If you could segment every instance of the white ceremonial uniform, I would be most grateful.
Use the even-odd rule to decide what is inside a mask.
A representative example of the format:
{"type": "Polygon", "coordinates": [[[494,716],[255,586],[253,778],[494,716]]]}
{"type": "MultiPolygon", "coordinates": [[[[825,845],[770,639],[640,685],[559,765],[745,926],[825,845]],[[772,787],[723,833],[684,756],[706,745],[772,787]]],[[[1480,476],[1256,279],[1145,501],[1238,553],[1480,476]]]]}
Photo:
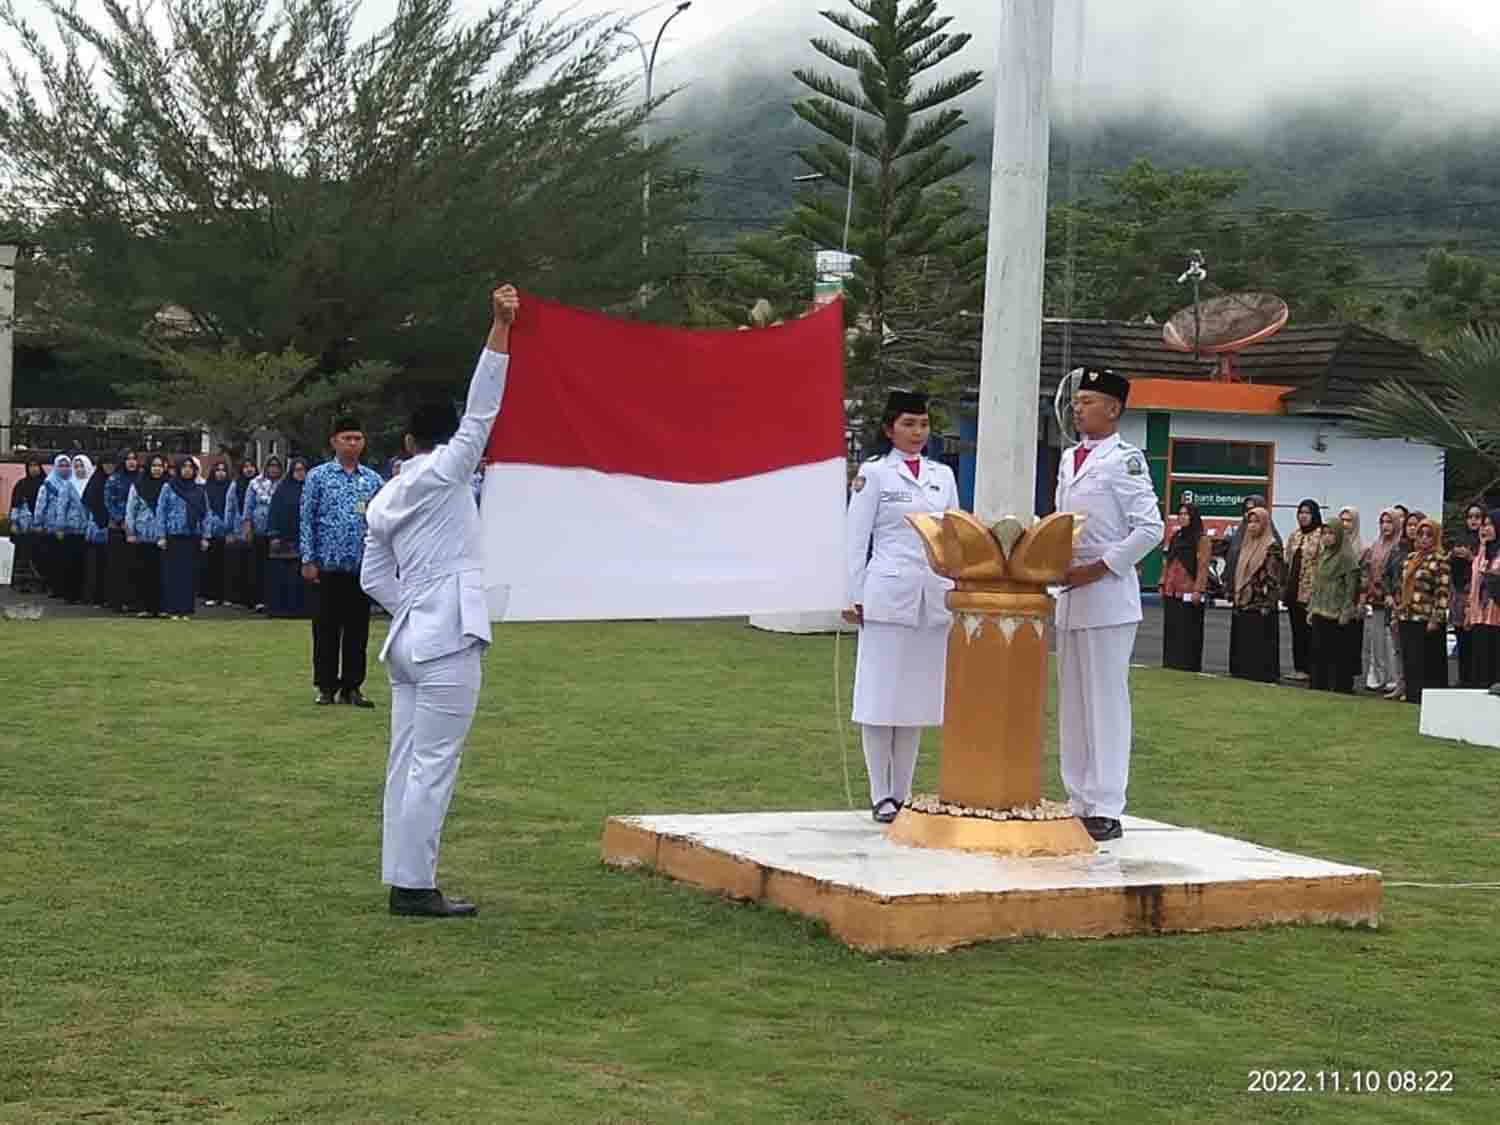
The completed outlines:
{"type": "Polygon", "coordinates": [[[476,365],[462,422],[453,438],[433,451],[410,458],[370,504],[361,579],[364,590],[391,613],[390,630],[379,657],[386,665],[392,689],[391,742],[384,799],[383,881],[407,889],[435,888],[440,835],[481,686],[481,655],[492,639],[482,581],[481,528],[470,485],[504,395],[509,356],[485,350],[476,365]]]}
{"type": "Polygon", "coordinates": [[[1165,527],[1144,454],[1115,435],[1084,444],[1091,452],[1075,474],[1075,447],[1063,452],[1056,494],[1056,509],[1087,516],[1074,543],[1072,565],[1079,566],[1102,560],[1111,573],[1094,583],[1058,594],[1056,613],[1059,686],[1058,706],[1061,772],[1075,816],[1119,818],[1125,807],[1132,729],[1128,674],[1137,627],[1142,617],[1139,580],[1134,567],[1162,542],[1165,527]]]}
{"type": "Polygon", "coordinates": [[[909,798],[921,727],[942,724],[948,628],[952,620],[944,599],[954,583],[931,570],[920,538],[905,518],[912,513],[940,513],[960,506],[953,471],[939,462],[922,458],[915,477],[902,454],[894,449],[884,457],[863,464],[854,483],[847,517],[848,603],[862,605],[864,622],[859,635],[852,719],[862,725],[873,806],[888,797],[903,803],[909,798]]]}

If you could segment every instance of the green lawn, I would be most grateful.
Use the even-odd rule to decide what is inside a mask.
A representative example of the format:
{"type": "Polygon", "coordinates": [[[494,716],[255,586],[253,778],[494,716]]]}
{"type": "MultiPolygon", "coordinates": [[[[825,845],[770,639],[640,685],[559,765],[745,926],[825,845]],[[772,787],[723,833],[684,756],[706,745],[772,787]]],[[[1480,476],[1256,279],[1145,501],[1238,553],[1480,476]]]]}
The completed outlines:
{"type": "MultiPolygon", "coordinates": [[[[1135,939],[1001,943],[930,957],[874,958],[850,951],[807,920],[725,902],[648,875],[610,871],[598,862],[600,825],[610,813],[838,808],[845,802],[833,698],[833,639],[769,635],[727,623],[505,626],[486,664],[486,691],[447,827],[443,881],[482,904],[478,920],[442,924],[387,916],[377,857],[388,694],[378,669],[369,688],[382,710],[314,709],[301,622],[0,621],[10,706],[0,740],[0,1122],[866,1122],[1500,1121],[1500,891],[1389,889],[1380,931],[1315,928],[1135,939]],[[1453,1095],[1249,1095],[1250,1069],[1454,1071],[1453,1095]]],[[[1388,880],[1464,882],[1500,879],[1500,753],[1417,738],[1415,708],[1152,671],[1137,671],[1133,812],[1383,870],[1388,880]]],[[[918,784],[934,787],[939,739],[930,734],[918,784]]],[[[856,731],[846,734],[857,801],[863,785],[856,731]]],[[[845,703],[853,653],[842,650],[845,703]]]]}

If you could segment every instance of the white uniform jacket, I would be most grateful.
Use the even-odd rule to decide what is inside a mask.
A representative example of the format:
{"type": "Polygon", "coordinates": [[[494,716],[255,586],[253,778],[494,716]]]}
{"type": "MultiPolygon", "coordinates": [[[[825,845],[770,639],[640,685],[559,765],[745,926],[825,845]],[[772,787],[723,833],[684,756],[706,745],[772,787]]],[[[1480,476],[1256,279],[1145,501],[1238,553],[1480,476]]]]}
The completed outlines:
{"type": "Polygon", "coordinates": [[[1056,510],[1087,516],[1073,546],[1073,565],[1077,566],[1103,560],[1111,573],[1095,583],[1058,595],[1056,621],[1058,629],[1084,629],[1135,623],[1142,619],[1139,580],[1134,567],[1163,541],[1164,523],[1144,452],[1121,441],[1117,433],[1095,445],[1075,477],[1073,448],[1063,451],[1056,493],[1056,510]]]}
{"type": "Polygon", "coordinates": [[[469,389],[465,413],[455,436],[447,443],[404,462],[400,473],[380,491],[369,506],[361,583],[364,590],[392,614],[391,626],[379,659],[384,661],[397,635],[408,631],[413,661],[421,664],[459,651],[476,642],[491,642],[488,608],[483,588],[480,520],[471,489],[471,477],[479,463],[504,392],[509,356],[485,350],[479,359],[469,389]]]}
{"type": "Polygon", "coordinates": [[[939,513],[960,507],[953,471],[939,462],[922,458],[919,477],[913,477],[902,455],[894,449],[884,457],[863,463],[854,482],[847,518],[848,602],[862,605],[865,620],[915,627],[946,625],[952,620],[944,600],[954,583],[931,570],[920,538],[905,518],[912,513],[939,513]]]}

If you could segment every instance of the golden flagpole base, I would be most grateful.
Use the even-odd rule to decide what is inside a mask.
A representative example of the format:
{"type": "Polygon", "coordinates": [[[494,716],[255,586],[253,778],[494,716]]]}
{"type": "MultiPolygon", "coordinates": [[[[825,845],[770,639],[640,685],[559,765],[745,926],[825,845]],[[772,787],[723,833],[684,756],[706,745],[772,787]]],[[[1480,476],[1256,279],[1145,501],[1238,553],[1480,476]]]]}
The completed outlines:
{"type": "Polygon", "coordinates": [[[1098,849],[1077,817],[1052,820],[998,820],[986,817],[926,813],[905,807],[886,831],[887,839],[908,846],[983,853],[1012,857],[1062,856],[1093,853],[1098,849]]]}

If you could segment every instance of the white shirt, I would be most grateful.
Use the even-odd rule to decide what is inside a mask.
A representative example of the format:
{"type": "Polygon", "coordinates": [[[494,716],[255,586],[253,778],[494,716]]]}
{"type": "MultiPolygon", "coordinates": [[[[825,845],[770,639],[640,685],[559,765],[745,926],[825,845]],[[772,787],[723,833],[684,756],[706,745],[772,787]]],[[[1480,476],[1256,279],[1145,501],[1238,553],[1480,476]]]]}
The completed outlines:
{"type": "Polygon", "coordinates": [[[399,475],[381,489],[367,509],[367,533],[361,578],[362,588],[392,614],[392,623],[380,657],[384,661],[394,638],[409,629],[413,661],[420,663],[440,658],[474,644],[492,641],[483,581],[481,521],[471,492],[471,478],[479,463],[504,394],[509,356],[485,350],[480,357],[470,384],[465,413],[457,432],[449,442],[405,462],[399,475]]]}
{"type": "Polygon", "coordinates": [[[865,620],[917,627],[944,624],[951,620],[944,598],[954,583],[931,570],[921,539],[905,518],[910,513],[939,513],[960,507],[953,471],[939,462],[915,456],[910,458],[894,449],[884,457],[861,465],[848,508],[846,540],[848,603],[863,605],[865,620]],[[905,461],[920,460],[919,474],[914,477],[905,461]]]}
{"type": "Polygon", "coordinates": [[[1094,443],[1080,470],[1074,475],[1074,448],[1063,451],[1056,493],[1056,509],[1087,516],[1074,542],[1072,565],[1079,566],[1102,560],[1110,571],[1103,579],[1058,595],[1056,617],[1058,629],[1093,628],[1139,622],[1142,618],[1139,580],[1134,567],[1162,542],[1165,527],[1145,456],[1138,448],[1124,443],[1117,434],[1094,443]]]}

